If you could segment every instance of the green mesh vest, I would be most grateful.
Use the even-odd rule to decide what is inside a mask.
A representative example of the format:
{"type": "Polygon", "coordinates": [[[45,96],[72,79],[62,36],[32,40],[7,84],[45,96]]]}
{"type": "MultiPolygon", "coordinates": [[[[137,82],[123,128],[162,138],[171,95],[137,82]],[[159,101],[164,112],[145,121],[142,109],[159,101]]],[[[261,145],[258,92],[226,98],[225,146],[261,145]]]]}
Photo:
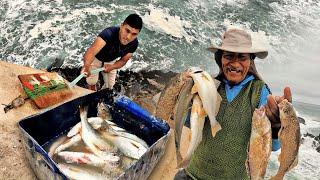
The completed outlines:
{"type": "Polygon", "coordinates": [[[224,83],[219,86],[218,91],[222,98],[220,108],[217,116],[217,120],[220,124],[222,128],[213,139],[211,133],[210,124],[207,118],[205,124],[203,131],[203,137],[202,141],[195,152],[186,171],[193,179],[208,179],[212,180],[217,179],[249,179],[246,170],[245,163],[247,156],[247,146],[250,138],[251,128],[251,122],[253,111],[259,104],[261,89],[265,83],[260,80],[253,80],[248,83],[232,101],[228,103],[226,96],[224,83]]]}

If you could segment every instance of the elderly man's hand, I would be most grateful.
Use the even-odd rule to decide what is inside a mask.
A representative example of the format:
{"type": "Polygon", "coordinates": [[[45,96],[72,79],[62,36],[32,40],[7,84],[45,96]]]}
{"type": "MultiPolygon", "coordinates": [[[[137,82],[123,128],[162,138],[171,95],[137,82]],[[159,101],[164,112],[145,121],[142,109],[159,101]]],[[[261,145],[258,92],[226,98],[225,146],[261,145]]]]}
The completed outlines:
{"type": "Polygon", "coordinates": [[[287,99],[290,102],[292,102],[292,98],[291,91],[289,87],[285,87],[284,91],[284,95],[282,96],[277,96],[269,95],[267,99],[266,110],[266,114],[270,121],[273,128],[280,128],[281,124],[279,114],[279,110],[278,105],[283,99],[287,99]]]}

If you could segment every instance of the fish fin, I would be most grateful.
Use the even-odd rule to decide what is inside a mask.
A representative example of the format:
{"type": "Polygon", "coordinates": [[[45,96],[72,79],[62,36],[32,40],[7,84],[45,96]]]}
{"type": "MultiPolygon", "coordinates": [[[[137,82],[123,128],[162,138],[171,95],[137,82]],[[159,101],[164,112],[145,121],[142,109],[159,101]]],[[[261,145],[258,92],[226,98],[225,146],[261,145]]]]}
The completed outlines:
{"type": "Polygon", "coordinates": [[[216,117],[219,111],[220,106],[222,99],[219,93],[217,91],[217,100],[215,106],[215,115],[216,117]]]}
{"type": "Polygon", "coordinates": [[[203,118],[204,119],[207,115],[206,111],[202,108],[199,113],[199,118],[203,118]]]}
{"type": "Polygon", "coordinates": [[[278,137],[281,137],[282,132],[283,128],[282,126],[281,126],[278,133],[278,137]]]}
{"type": "Polygon", "coordinates": [[[201,75],[202,75],[203,79],[208,80],[206,81],[210,81],[212,79],[211,76],[206,73],[205,72],[204,70],[201,75]]]}
{"type": "Polygon", "coordinates": [[[195,83],[191,90],[191,94],[194,94],[198,92],[198,88],[196,84],[195,83]]]}
{"type": "Polygon", "coordinates": [[[182,162],[178,164],[177,169],[184,168],[186,168],[190,161],[189,159],[184,159],[181,161],[182,162]]]}
{"type": "Polygon", "coordinates": [[[271,178],[271,180],[283,180],[284,174],[282,175],[277,173],[276,175],[271,178]]]}
{"type": "Polygon", "coordinates": [[[182,156],[179,150],[176,151],[177,162],[177,166],[181,163],[182,159],[182,156]]]}
{"type": "Polygon", "coordinates": [[[247,153],[247,157],[245,163],[246,170],[248,175],[250,175],[250,171],[249,160],[249,152],[250,142],[249,142],[246,149],[247,153]]]}
{"type": "Polygon", "coordinates": [[[220,130],[222,129],[220,124],[218,122],[215,126],[211,127],[212,136],[215,137],[216,133],[220,130]]]}
{"type": "Polygon", "coordinates": [[[297,155],[294,161],[290,166],[288,170],[288,171],[292,169],[297,166],[298,162],[298,157],[297,155]]]}
{"type": "Polygon", "coordinates": [[[67,137],[71,138],[71,137],[75,136],[75,135],[80,133],[81,131],[81,122],[78,123],[70,129],[68,133],[67,132],[67,137]]]}
{"type": "Polygon", "coordinates": [[[280,155],[278,157],[278,162],[281,162],[281,152],[280,155]]]}
{"type": "Polygon", "coordinates": [[[222,82],[214,78],[213,79],[214,83],[216,87],[219,87],[221,83],[222,82]]]}

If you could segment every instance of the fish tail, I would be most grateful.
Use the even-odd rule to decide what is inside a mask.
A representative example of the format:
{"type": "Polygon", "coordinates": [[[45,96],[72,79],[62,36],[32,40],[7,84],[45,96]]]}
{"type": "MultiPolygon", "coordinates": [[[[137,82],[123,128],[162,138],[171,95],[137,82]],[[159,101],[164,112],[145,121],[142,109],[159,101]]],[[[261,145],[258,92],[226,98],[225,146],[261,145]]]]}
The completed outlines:
{"type": "Polygon", "coordinates": [[[83,118],[87,118],[87,116],[88,106],[80,106],[80,116],[83,118]]]}
{"type": "Polygon", "coordinates": [[[198,88],[196,84],[195,83],[191,90],[191,94],[194,94],[198,92],[198,88]]]}
{"type": "Polygon", "coordinates": [[[282,172],[280,175],[279,171],[276,175],[271,178],[271,180],[283,180],[284,175],[282,172]]]}
{"type": "Polygon", "coordinates": [[[212,136],[215,137],[216,133],[220,130],[222,129],[220,124],[217,122],[216,125],[212,126],[211,127],[212,136]]]}
{"type": "Polygon", "coordinates": [[[178,165],[181,163],[182,159],[183,159],[181,154],[179,150],[176,150],[177,166],[178,165]]]}
{"type": "Polygon", "coordinates": [[[178,164],[177,169],[184,168],[186,168],[190,161],[189,159],[184,159],[178,164]]]}
{"type": "Polygon", "coordinates": [[[290,166],[288,170],[288,171],[297,166],[298,162],[298,156],[296,156],[295,160],[293,162],[290,166]]]}

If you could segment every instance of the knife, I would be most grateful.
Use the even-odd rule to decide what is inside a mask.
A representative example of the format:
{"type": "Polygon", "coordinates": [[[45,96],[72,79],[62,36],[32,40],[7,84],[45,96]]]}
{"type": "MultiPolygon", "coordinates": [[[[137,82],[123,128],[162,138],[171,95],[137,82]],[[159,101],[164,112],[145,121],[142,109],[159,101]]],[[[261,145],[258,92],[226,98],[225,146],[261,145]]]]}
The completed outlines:
{"type": "MultiPolygon", "coordinates": [[[[68,84],[69,88],[71,88],[75,86],[84,76],[84,73],[81,73],[80,75],[71,82],[68,84]]],[[[102,71],[104,70],[103,66],[102,68],[98,68],[90,71],[91,74],[97,74],[102,71]]]]}

